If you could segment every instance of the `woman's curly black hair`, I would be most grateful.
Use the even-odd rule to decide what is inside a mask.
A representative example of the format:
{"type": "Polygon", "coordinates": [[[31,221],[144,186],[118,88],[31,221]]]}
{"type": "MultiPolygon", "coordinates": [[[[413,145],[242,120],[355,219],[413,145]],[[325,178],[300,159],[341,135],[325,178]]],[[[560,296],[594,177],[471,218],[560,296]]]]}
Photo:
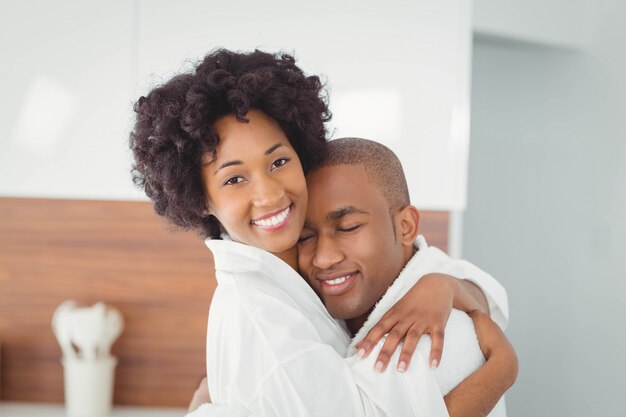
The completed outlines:
{"type": "Polygon", "coordinates": [[[266,53],[257,50],[250,53],[241,53],[220,49],[206,56],[193,73],[179,75],[141,97],[135,104],[136,120],[134,128],[130,135],[130,145],[135,161],[132,169],[133,181],[153,200],[155,211],[183,229],[193,229],[204,237],[219,238],[222,229],[216,218],[207,214],[205,189],[201,176],[202,158],[208,153],[213,159],[220,140],[213,127],[217,119],[233,113],[239,121],[247,123],[246,114],[252,108],[259,109],[277,121],[300,158],[305,173],[322,159],[326,148],[326,132],[324,123],[331,118],[320,79],[316,76],[305,76],[291,55],[266,53]]]}

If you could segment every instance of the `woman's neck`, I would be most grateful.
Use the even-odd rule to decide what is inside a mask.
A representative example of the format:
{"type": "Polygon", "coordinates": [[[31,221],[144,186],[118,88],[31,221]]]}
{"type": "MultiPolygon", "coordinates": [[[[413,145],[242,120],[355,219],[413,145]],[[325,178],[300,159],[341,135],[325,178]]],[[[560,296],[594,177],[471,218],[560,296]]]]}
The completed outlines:
{"type": "Polygon", "coordinates": [[[297,246],[293,246],[293,247],[285,251],[277,253],[272,253],[278,257],[292,267],[294,270],[298,271],[298,255],[297,246]]]}

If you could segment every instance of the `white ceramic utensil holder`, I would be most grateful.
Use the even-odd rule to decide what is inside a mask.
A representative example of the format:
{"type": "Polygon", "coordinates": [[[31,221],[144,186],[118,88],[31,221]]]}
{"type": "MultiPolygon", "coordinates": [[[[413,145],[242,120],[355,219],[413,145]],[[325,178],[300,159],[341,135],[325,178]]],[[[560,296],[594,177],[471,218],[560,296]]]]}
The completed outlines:
{"type": "Polygon", "coordinates": [[[117,364],[117,358],[109,356],[92,360],[86,360],[73,357],[64,357],[62,361],[64,372],[65,405],[68,417],[105,417],[110,416],[112,405],[115,368],[117,364]]]}

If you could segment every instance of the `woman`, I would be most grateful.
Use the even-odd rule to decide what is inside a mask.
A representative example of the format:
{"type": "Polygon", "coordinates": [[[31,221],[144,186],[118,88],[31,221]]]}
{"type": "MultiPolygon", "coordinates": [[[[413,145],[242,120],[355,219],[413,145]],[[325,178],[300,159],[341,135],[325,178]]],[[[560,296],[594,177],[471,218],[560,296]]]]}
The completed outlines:
{"type": "MultiPolygon", "coordinates": [[[[215,257],[218,285],[211,307],[207,354],[209,385],[213,401],[220,404],[235,403],[257,415],[376,415],[375,405],[362,398],[358,383],[340,354],[350,339],[325,310],[312,291],[297,274],[297,241],[303,226],[307,203],[305,173],[325,154],[325,122],[330,118],[318,77],[304,75],[289,55],[277,56],[257,51],[247,54],[219,50],[207,56],[193,74],[179,75],[141,99],[136,103],[137,121],[131,136],[131,147],[135,155],[134,179],[154,202],[156,211],[181,227],[196,230],[206,237],[215,257]],[[264,297],[264,308],[250,315],[238,334],[228,334],[229,321],[241,319],[226,312],[245,311],[245,305],[237,311],[230,308],[233,303],[245,303],[256,297],[264,297]],[[298,324],[286,330],[294,343],[289,345],[274,337],[288,321],[298,324]],[[252,361],[236,347],[247,342],[253,343],[258,357],[252,361]],[[303,376],[308,367],[329,378],[342,378],[331,386],[328,379],[303,376]],[[293,305],[289,317],[277,317],[273,306],[293,305]],[[233,279],[232,265],[241,265],[238,279],[233,279]],[[236,242],[218,242],[223,235],[236,242]],[[214,333],[223,335],[222,340],[211,339],[214,333]],[[236,366],[244,361],[249,367],[236,366]]],[[[438,321],[445,320],[450,312],[450,306],[430,306],[438,321]]],[[[400,303],[412,304],[410,299],[400,303]]]]}

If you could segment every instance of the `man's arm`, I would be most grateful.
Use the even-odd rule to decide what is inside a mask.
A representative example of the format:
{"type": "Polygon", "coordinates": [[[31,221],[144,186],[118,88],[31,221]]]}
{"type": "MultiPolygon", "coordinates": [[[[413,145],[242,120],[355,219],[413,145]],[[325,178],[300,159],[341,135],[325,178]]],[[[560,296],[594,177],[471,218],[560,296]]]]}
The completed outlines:
{"type": "Polygon", "coordinates": [[[511,345],[498,325],[493,322],[487,315],[478,312],[474,312],[469,315],[473,320],[481,349],[486,359],[486,363],[464,380],[448,394],[444,398],[450,417],[484,417],[492,410],[499,400],[515,381],[518,373],[518,364],[517,357],[511,345]]]}

